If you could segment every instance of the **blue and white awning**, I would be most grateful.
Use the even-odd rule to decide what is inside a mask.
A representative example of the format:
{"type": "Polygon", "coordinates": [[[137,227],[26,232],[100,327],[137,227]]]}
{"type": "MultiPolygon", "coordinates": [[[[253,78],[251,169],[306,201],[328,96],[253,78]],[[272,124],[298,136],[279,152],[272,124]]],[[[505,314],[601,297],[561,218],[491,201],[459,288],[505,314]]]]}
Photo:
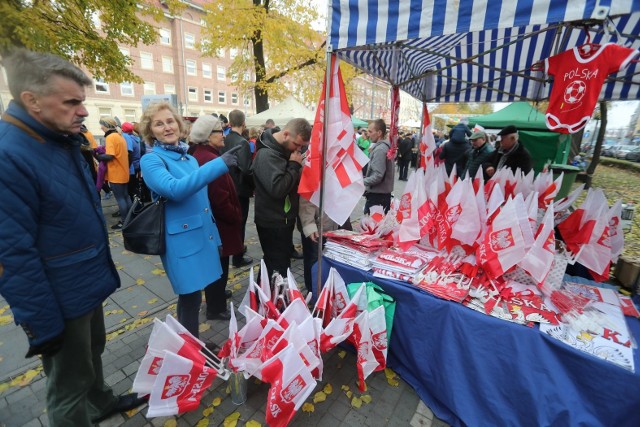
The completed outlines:
{"type": "MultiPolygon", "coordinates": [[[[340,58],[369,73],[395,85],[422,101],[435,102],[490,102],[524,100],[541,100],[548,97],[550,89],[547,78],[542,72],[529,70],[538,61],[587,42],[586,24],[592,43],[612,42],[640,49],[640,1],[634,0],[474,0],[333,0],[329,43],[340,58]]],[[[631,63],[625,70],[609,77],[601,93],[602,100],[640,99],[640,69],[637,63],[631,63]]]]}

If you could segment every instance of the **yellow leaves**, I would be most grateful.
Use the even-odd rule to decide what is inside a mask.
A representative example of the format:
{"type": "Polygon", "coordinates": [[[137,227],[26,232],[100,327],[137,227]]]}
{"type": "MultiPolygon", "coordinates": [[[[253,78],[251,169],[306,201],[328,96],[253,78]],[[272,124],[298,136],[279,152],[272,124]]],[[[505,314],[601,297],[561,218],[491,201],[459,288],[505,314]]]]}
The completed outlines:
{"type": "Polygon", "coordinates": [[[338,356],[343,359],[345,358],[347,353],[345,352],[347,351],[341,350],[338,352],[338,356]]]}
{"type": "Polygon", "coordinates": [[[241,289],[243,285],[240,283],[238,283],[232,287],[232,290],[237,291],[241,290],[241,289]]]}
{"type": "Polygon", "coordinates": [[[225,418],[223,422],[223,426],[226,427],[236,427],[238,421],[240,417],[240,413],[236,411],[225,418]]]}
{"type": "Polygon", "coordinates": [[[210,329],[211,327],[211,325],[207,323],[203,323],[199,325],[199,332],[204,332],[210,329]]]}
{"type": "Polygon", "coordinates": [[[197,424],[196,423],[196,427],[207,427],[209,424],[209,420],[208,418],[204,418],[200,420],[199,420],[197,424]]]}
{"type": "Polygon", "coordinates": [[[367,404],[371,403],[372,399],[373,398],[369,395],[363,395],[360,397],[362,401],[363,402],[367,404]]]}
{"type": "Polygon", "coordinates": [[[116,266],[116,269],[119,270],[123,270],[124,268],[124,266],[120,265],[116,266]]]}
{"type": "Polygon", "coordinates": [[[9,382],[4,382],[6,383],[0,383],[0,394],[7,390],[10,386],[9,382]]]}
{"type": "Polygon", "coordinates": [[[172,419],[167,420],[163,425],[163,427],[177,427],[177,420],[172,418],[172,419]]]}
{"type": "Polygon", "coordinates": [[[315,409],[315,407],[313,404],[306,402],[308,403],[304,403],[302,407],[302,411],[308,413],[313,413],[315,409]]]}
{"type": "Polygon", "coordinates": [[[351,406],[357,409],[359,409],[362,405],[362,401],[359,397],[353,396],[351,400],[351,406]]]}
{"type": "Polygon", "coordinates": [[[166,276],[166,274],[165,270],[158,268],[151,270],[151,272],[152,274],[160,276],[166,276]]]}
{"type": "Polygon", "coordinates": [[[0,308],[0,315],[2,315],[9,309],[9,305],[6,305],[0,308]]]}
{"type": "Polygon", "coordinates": [[[120,309],[115,309],[113,310],[109,310],[104,312],[104,315],[107,316],[120,314],[124,314],[124,310],[120,309]]]}
{"type": "Polygon", "coordinates": [[[313,398],[313,402],[316,403],[322,402],[326,401],[327,395],[322,391],[316,392],[313,398]]]}
{"type": "Polygon", "coordinates": [[[6,315],[0,316],[0,326],[8,325],[12,323],[13,323],[13,316],[10,314],[6,315]]]}
{"type": "Polygon", "coordinates": [[[137,314],[140,317],[146,316],[149,312],[148,310],[144,310],[146,311],[142,311],[137,314]]]}
{"type": "Polygon", "coordinates": [[[140,278],[139,277],[136,281],[136,285],[140,286],[145,284],[147,282],[144,279],[140,278]]]}
{"type": "Polygon", "coordinates": [[[158,298],[153,298],[147,301],[147,303],[151,305],[155,304],[158,300],[158,298]]]}
{"type": "Polygon", "coordinates": [[[138,328],[152,321],[152,319],[147,317],[148,318],[142,318],[136,319],[122,328],[107,334],[107,341],[113,340],[115,338],[119,335],[124,333],[124,332],[133,330],[138,328]]]}
{"type": "Polygon", "coordinates": [[[249,420],[246,424],[245,422],[245,427],[262,427],[262,424],[257,421],[253,420],[249,420]]]}
{"type": "Polygon", "coordinates": [[[214,398],[210,406],[217,407],[221,404],[222,400],[220,397],[215,397],[217,398],[214,398]]]}
{"type": "Polygon", "coordinates": [[[120,253],[123,255],[132,255],[132,253],[126,250],[124,250],[120,253]]]}
{"type": "Polygon", "coordinates": [[[22,387],[30,384],[34,377],[35,377],[43,370],[42,366],[37,367],[39,368],[29,370],[25,373],[16,377],[10,382],[10,386],[17,386],[22,387]]]}
{"type": "Polygon", "coordinates": [[[324,386],[323,391],[326,395],[328,395],[332,394],[333,390],[332,385],[329,383],[328,383],[324,386]]]}
{"type": "Polygon", "coordinates": [[[385,368],[385,376],[387,380],[388,384],[394,387],[398,387],[400,382],[396,379],[396,375],[394,371],[389,368],[385,368]]]}
{"type": "Polygon", "coordinates": [[[137,407],[125,412],[129,418],[134,416],[136,414],[141,410],[141,407],[137,407]]]}
{"type": "Polygon", "coordinates": [[[213,413],[214,409],[213,407],[208,407],[203,410],[203,416],[206,417],[207,417],[213,413]]]}

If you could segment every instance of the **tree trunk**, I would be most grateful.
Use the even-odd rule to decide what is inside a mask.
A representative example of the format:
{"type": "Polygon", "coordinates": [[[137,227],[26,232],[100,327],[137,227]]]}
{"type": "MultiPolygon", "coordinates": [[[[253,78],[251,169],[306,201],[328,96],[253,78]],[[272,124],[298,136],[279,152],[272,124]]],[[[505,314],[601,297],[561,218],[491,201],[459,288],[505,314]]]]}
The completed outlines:
{"type": "Polygon", "coordinates": [[[260,30],[252,37],[252,41],[256,79],[256,84],[254,90],[256,113],[261,113],[269,108],[269,101],[268,94],[262,87],[261,83],[265,81],[266,72],[265,65],[264,52],[262,39],[260,30]]]}
{"type": "Polygon", "coordinates": [[[591,187],[592,179],[594,173],[597,165],[599,162],[601,150],[603,143],[605,135],[607,124],[607,106],[606,101],[600,101],[600,126],[598,130],[597,138],[592,159],[590,164],[586,172],[587,175],[585,188],[587,189],[591,187]]]}

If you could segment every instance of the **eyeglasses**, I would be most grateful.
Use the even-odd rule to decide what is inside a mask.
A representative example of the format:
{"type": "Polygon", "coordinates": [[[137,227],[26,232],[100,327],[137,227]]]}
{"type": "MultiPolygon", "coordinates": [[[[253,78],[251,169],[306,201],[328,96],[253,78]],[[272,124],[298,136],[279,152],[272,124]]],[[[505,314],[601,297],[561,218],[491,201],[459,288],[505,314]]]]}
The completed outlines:
{"type": "Polygon", "coordinates": [[[215,129],[211,131],[211,134],[220,133],[221,135],[224,131],[221,129],[215,129]]]}

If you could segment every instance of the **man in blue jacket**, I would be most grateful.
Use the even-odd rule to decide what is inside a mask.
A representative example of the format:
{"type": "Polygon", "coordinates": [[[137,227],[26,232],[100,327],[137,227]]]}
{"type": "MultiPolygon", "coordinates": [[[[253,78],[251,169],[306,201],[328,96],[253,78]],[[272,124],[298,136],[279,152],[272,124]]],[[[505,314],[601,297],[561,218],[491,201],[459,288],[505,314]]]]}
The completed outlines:
{"type": "Polygon", "coordinates": [[[116,397],[104,382],[101,358],[106,342],[102,303],[121,283],[109,251],[108,238],[100,202],[86,162],[81,155],[78,134],[88,113],[84,106],[85,90],[92,82],[80,69],[55,55],[35,53],[22,49],[18,49],[2,60],[13,99],[0,122],[0,268],[0,293],[11,306],[15,322],[23,328],[29,341],[28,357],[40,354],[47,379],[46,391],[48,419],[51,426],[89,426],[119,412],[133,409],[145,401],[132,394],[116,397]]]}

